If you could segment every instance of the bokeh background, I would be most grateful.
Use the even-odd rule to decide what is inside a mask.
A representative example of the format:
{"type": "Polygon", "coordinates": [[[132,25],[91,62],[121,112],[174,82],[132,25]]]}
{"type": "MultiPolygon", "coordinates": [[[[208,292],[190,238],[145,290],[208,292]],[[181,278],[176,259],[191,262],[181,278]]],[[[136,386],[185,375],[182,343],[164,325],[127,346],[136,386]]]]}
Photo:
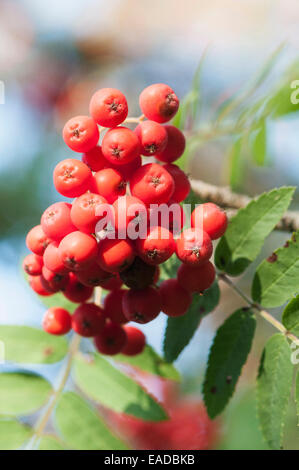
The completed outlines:
{"type": "MultiPolygon", "coordinates": [[[[191,131],[200,135],[188,157],[188,169],[192,176],[216,184],[232,184],[234,188],[253,196],[276,185],[297,185],[299,180],[299,148],[298,143],[299,113],[289,103],[290,79],[299,79],[298,55],[299,49],[299,10],[297,0],[186,0],[109,0],[53,0],[49,3],[38,0],[0,0],[0,78],[5,88],[5,102],[0,105],[0,290],[0,324],[25,324],[39,327],[44,309],[26,285],[20,270],[20,261],[26,253],[25,234],[34,225],[39,223],[41,213],[51,203],[60,199],[52,185],[52,170],[58,161],[72,154],[61,139],[61,130],[66,120],[77,114],[87,114],[90,96],[98,88],[105,86],[120,88],[128,98],[131,116],[139,115],[138,95],[146,85],[163,81],[173,87],[179,97],[183,98],[191,89],[193,76],[204,53],[205,57],[201,70],[200,98],[202,103],[199,127],[191,131]],[[236,137],[228,132],[222,135],[211,132],[214,114],[222,103],[249,84],[277,48],[284,45],[264,81],[259,94],[270,97],[275,92],[279,103],[285,111],[278,114],[275,119],[266,119],[265,125],[267,130],[262,159],[240,158],[233,176],[231,151],[236,137]]],[[[220,437],[216,448],[237,449],[266,449],[258,428],[255,411],[254,383],[260,353],[267,337],[273,332],[270,326],[259,321],[254,347],[230,406],[219,421],[220,437]]],[[[184,392],[200,398],[200,389],[210,344],[216,328],[241,302],[222,286],[221,307],[204,320],[195,336],[176,364],[184,376],[184,392]]],[[[152,345],[160,352],[165,320],[161,318],[144,328],[152,345]]],[[[294,409],[290,405],[286,447],[299,449],[299,436],[294,409]]],[[[275,232],[268,240],[260,259],[286,240],[287,234],[275,232]]],[[[56,366],[39,369],[51,380],[57,372],[56,366]]],[[[238,283],[247,290],[254,266],[238,283]]],[[[293,207],[299,206],[296,195],[293,207]]]]}

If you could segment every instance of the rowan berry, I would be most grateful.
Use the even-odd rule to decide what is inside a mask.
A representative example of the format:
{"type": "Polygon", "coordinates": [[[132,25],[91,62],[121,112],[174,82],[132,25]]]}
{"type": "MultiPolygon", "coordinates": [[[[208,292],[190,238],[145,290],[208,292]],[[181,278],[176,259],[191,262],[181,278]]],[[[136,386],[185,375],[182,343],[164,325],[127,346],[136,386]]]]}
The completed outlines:
{"type": "Polygon", "coordinates": [[[96,146],[98,142],[99,138],[99,131],[96,123],[91,117],[87,116],[78,116],[70,119],[65,125],[63,131],[63,137],[64,141],[73,151],[82,153],[87,152],[96,146]]]}
{"type": "Polygon", "coordinates": [[[42,275],[44,279],[48,284],[49,288],[54,292],[65,289],[69,281],[69,274],[58,274],[54,272],[49,270],[46,266],[43,266],[42,271],[42,275]]]}
{"type": "Polygon", "coordinates": [[[111,239],[105,238],[99,242],[99,248],[98,253],[97,262],[103,270],[107,271],[111,273],[115,273],[120,272],[130,266],[135,258],[135,254],[133,244],[128,240],[124,239],[111,239]]]}
{"type": "Polygon", "coordinates": [[[112,322],[108,322],[103,328],[101,332],[94,338],[94,342],[97,349],[100,353],[107,355],[115,355],[121,352],[125,345],[127,341],[127,337],[125,331],[121,325],[112,322]]]}
{"type": "Polygon", "coordinates": [[[71,272],[70,274],[69,272],[69,279],[67,285],[64,290],[63,293],[66,298],[72,302],[76,303],[80,303],[85,302],[90,298],[93,292],[93,288],[88,286],[84,285],[80,282],[75,274],[71,272]]]}
{"type": "Polygon", "coordinates": [[[143,289],[155,283],[157,268],[144,262],[140,257],[136,256],[132,264],[126,269],[120,273],[120,277],[126,286],[133,289],[143,289]]]}
{"type": "Polygon", "coordinates": [[[92,180],[92,173],[90,169],[86,164],[79,160],[73,159],[67,159],[58,163],[55,168],[53,173],[53,177],[54,185],[57,191],[62,195],[66,197],[72,198],[77,197],[81,195],[91,188],[92,180]]]}
{"type": "Polygon", "coordinates": [[[43,255],[46,248],[49,244],[51,241],[44,232],[41,225],[36,225],[38,226],[33,227],[28,233],[26,237],[26,244],[29,250],[33,252],[35,254],[41,256],[43,255]]]}
{"type": "Polygon", "coordinates": [[[213,283],[215,279],[215,269],[213,264],[209,260],[207,262],[201,265],[196,267],[183,264],[179,267],[177,274],[177,278],[180,285],[186,290],[190,292],[198,292],[200,293],[209,288],[213,283]]]}
{"type": "Polygon", "coordinates": [[[184,230],[176,241],[176,253],[179,259],[184,263],[191,265],[199,265],[207,261],[211,256],[213,251],[213,247],[212,242],[208,234],[204,231],[191,228],[184,230]]]}
{"type": "Polygon", "coordinates": [[[133,235],[129,237],[132,239],[135,233],[137,239],[138,234],[142,231],[142,228],[146,233],[147,223],[147,215],[148,217],[147,209],[144,203],[139,199],[133,196],[126,195],[118,198],[113,204],[114,214],[114,221],[115,229],[125,237],[131,235],[133,235]]]}
{"type": "Polygon", "coordinates": [[[196,207],[192,213],[191,218],[191,226],[205,231],[210,237],[213,240],[220,238],[225,232],[228,224],[226,213],[219,207],[215,204],[211,203],[206,203],[200,205],[196,207]]]}
{"type": "Polygon", "coordinates": [[[146,239],[139,238],[136,242],[136,246],[139,256],[147,263],[152,265],[156,265],[160,264],[164,262],[171,257],[175,250],[175,242],[172,234],[166,227],[157,226],[149,229],[146,239]]]}
{"type": "Polygon", "coordinates": [[[94,190],[103,197],[111,204],[119,197],[125,195],[126,191],[126,182],[123,177],[120,171],[112,168],[107,168],[102,170],[101,170],[95,174],[93,179],[94,185],[94,190]]]}
{"type": "Polygon", "coordinates": [[[142,163],[142,159],[140,155],[138,155],[134,160],[126,164],[120,165],[116,165],[109,162],[107,162],[110,168],[113,168],[121,173],[122,176],[125,181],[129,181],[136,170],[141,167],[142,163]]]}
{"type": "Polygon", "coordinates": [[[71,220],[70,213],[71,208],[71,204],[64,202],[59,202],[54,204],[53,204],[46,209],[42,215],[41,220],[41,225],[43,230],[47,237],[54,241],[60,241],[62,238],[76,229],[71,220]]]}
{"type": "Polygon", "coordinates": [[[92,96],[89,109],[91,115],[96,122],[101,126],[110,128],[115,127],[122,123],[126,119],[128,112],[128,107],[126,98],[123,93],[116,89],[112,88],[104,88],[99,90],[92,96]]]}
{"type": "Polygon", "coordinates": [[[71,316],[68,311],[62,308],[58,307],[53,307],[47,310],[43,318],[42,326],[44,330],[48,333],[54,335],[65,335],[70,331],[72,323],[71,316]]]}
{"type": "Polygon", "coordinates": [[[178,203],[186,199],[190,191],[191,187],[189,179],[187,175],[177,165],[168,163],[163,167],[170,173],[173,178],[175,186],[174,192],[172,195],[172,200],[178,203]]]}
{"type": "Polygon", "coordinates": [[[96,146],[87,152],[83,154],[82,158],[82,162],[88,166],[92,171],[96,172],[101,170],[107,166],[107,161],[104,157],[100,146],[96,146]]]}
{"type": "Polygon", "coordinates": [[[148,118],[159,123],[163,123],[168,121],[173,118],[177,111],[179,107],[179,101],[173,90],[169,86],[165,84],[157,83],[159,84],[153,84],[144,89],[140,95],[139,100],[140,107],[144,115],[148,118]]]}
{"type": "Polygon", "coordinates": [[[107,160],[113,164],[121,165],[130,163],[131,162],[140,155],[140,145],[139,140],[137,136],[133,131],[128,128],[124,127],[117,127],[108,131],[107,131],[103,139],[102,144],[102,151],[104,156],[107,160]]]}
{"type": "Polygon", "coordinates": [[[29,279],[29,284],[33,291],[39,295],[42,296],[49,296],[53,294],[53,292],[49,290],[45,289],[44,285],[42,281],[43,277],[42,275],[38,276],[30,276],[29,279]]]}
{"type": "Polygon", "coordinates": [[[97,244],[96,240],[93,236],[83,233],[79,231],[74,231],[62,239],[59,245],[58,252],[61,259],[65,266],[69,269],[73,271],[78,271],[83,270],[89,266],[95,259],[97,255],[97,244]]]}
{"type": "Polygon", "coordinates": [[[178,159],[184,152],[186,143],[184,135],[179,129],[174,126],[168,125],[165,126],[167,133],[168,139],[167,144],[163,152],[155,155],[156,158],[160,161],[168,163],[171,163],[178,159]]]}
{"type": "Polygon", "coordinates": [[[158,290],[152,287],[146,287],[148,288],[137,290],[127,290],[123,297],[123,310],[124,314],[128,320],[143,324],[151,321],[158,316],[161,311],[162,304],[162,300],[160,294],[158,290]]]}
{"type": "Polygon", "coordinates": [[[127,318],[124,315],[122,305],[122,298],[126,291],[122,289],[112,291],[107,294],[104,300],[104,313],[106,317],[110,319],[113,323],[120,324],[124,324],[128,322],[127,318]]]}
{"type": "Polygon", "coordinates": [[[136,127],[135,132],[140,142],[142,155],[148,156],[152,156],[157,153],[161,153],[166,147],[168,137],[167,132],[163,126],[154,121],[147,120],[147,121],[142,122],[136,127]]]}
{"type": "Polygon", "coordinates": [[[45,251],[43,257],[43,261],[46,268],[56,274],[60,274],[61,275],[65,274],[69,272],[69,269],[65,267],[59,255],[58,248],[60,243],[56,242],[51,242],[48,246],[45,251]]]}
{"type": "Polygon", "coordinates": [[[89,287],[93,287],[101,285],[102,282],[108,280],[112,277],[111,273],[109,273],[103,270],[98,264],[94,262],[92,265],[88,266],[88,268],[82,271],[77,272],[77,277],[80,282],[84,285],[89,287]]]}
{"type": "Polygon", "coordinates": [[[166,203],[170,200],[175,188],[174,181],[171,175],[161,165],[154,163],[150,163],[140,167],[133,175],[130,182],[130,187],[132,195],[143,201],[146,205],[166,203]]]}
{"type": "Polygon", "coordinates": [[[24,258],[23,263],[23,268],[26,273],[32,276],[36,276],[41,275],[42,271],[43,263],[43,259],[42,257],[35,254],[29,254],[24,258]]]}
{"type": "Polygon", "coordinates": [[[94,337],[100,333],[103,329],[105,325],[105,317],[101,308],[96,305],[92,303],[83,303],[75,310],[72,316],[72,327],[75,332],[81,336],[86,337],[94,337]]]}
{"type": "Polygon", "coordinates": [[[132,326],[125,326],[124,329],[126,333],[127,337],[127,341],[126,344],[122,350],[121,353],[128,356],[134,356],[142,353],[145,347],[146,343],[146,338],[143,332],[137,328],[132,326]]]}
{"type": "Polygon", "coordinates": [[[120,289],[123,283],[118,274],[112,274],[110,278],[106,280],[101,281],[99,284],[104,290],[111,291],[115,290],[120,289]]]}
{"type": "Polygon", "coordinates": [[[104,204],[108,204],[106,199],[102,196],[88,192],[78,197],[73,203],[70,214],[72,222],[77,229],[81,231],[89,234],[94,233],[97,222],[105,215],[99,211],[99,207],[104,204]]]}
{"type": "Polygon", "coordinates": [[[192,301],[192,297],[190,293],[182,287],[176,279],[169,279],[162,282],[159,287],[159,291],[162,299],[162,311],[167,315],[171,317],[176,317],[184,315],[187,311],[192,301]]]}

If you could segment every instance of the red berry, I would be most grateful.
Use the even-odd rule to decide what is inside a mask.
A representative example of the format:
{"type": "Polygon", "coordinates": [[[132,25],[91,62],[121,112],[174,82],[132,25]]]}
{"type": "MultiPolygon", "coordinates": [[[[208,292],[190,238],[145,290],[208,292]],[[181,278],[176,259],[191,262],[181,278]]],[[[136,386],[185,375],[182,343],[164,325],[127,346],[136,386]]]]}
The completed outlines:
{"type": "Polygon", "coordinates": [[[156,265],[160,264],[164,262],[171,257],[175,250],[175,244],[172,233],[164,227],[157,226],[150,229],[146,238],[145,239],[139,238],[136,243],[137,250],[139,255],[145,262],[149,264],[156,265]]]}
{"type": "Polygon", "coordinates": [[[151,285],[155,284],[155,280],[157,276],[157,267],[146,263],[140,258],[136,256],[132,264],[126,269],[120,273],[120,276],[126,286],[133,289],[143,289],[151,285]]]}
{"type": "Polygon", "coordinates": [[[28,254],[24,259],[23,264],[23,268],[26,273],[32,276],[37,276],[41,274],[42,272],[43,262],[43,258],[40,256],[33,254],[28,254]]]}
{"type": "Polygon", "coordinates": [[[119,272],[125,269],[130,266],[133,261],[135,256],[134,249],[132,243],[128,240],[123,240],[111,239],[105,238],[99,242],[99,246],[97,262],[103,270],[113,273],[119,272]]]}
{"type": "Polygon", "coordinates": [[[202,264],[208,260],[211,256],[213,251],[213,247],[212,242],[209,236],[206,232],[199,230],[191,228],[184,230],[176,241],[176,253],[179,259],[184,263],[191,265],[198,265],[202,264]]]}
{"type": "Polygon", "coordinates": [[[80,303],[85,302],[90,298],[93,292],[93,288],[84,285],[79,281],[77,277],[74,273],[70,273],[69,276],[69,280],[67,285],[63,292],[64,296],[69,300],[72,302],[76,303],[80,303]]]}
{"type": "Polygon", "coordinates": [[[104,212],[101,217],[101,211],[99,211],[100,206],[104,204],[108,204],[105,198],[97,194],[87,192],[79,197],[73,202],[70,215],[72,222],[77,229],[83,232],[90,234],[95,232],[96,223],[104,216],[104,212]]]}
{"type": "Polygon", "coordinates": [[[109,318],[113,323],[120,324],[124,324],[128,322],[127,318],[123,315],[122,300],[123,296],[126,291],[122,289],[117,290],[113,290],[107,294],[104,300],[104,310],[105,316],[109,318]]]}
{"type": "Polygon", "coordinates": [[[110,168],[113,168],[120,172],[122,176],[125,181],[129,181],[134,173],[142,164],[142,159],[140,155],[138,155],[134,160],[129,163],[121,165],[116,165],[109,162],[107,162],[110,168]]]}
{"type": "Polygon", "coordinates": [[[108,279],[100,282],[102,283],[98,284],[104,289],[110,291],[116,290],[120,288],[121,287],[123,283],[118,274],[114,274],[108,279]]]}
{"type": "Polygon", "coordinates": [[[69,269],[73,271],[78,271],[83,270],[93,263],[96,257],[98,248],[96,240],[93,236],[83,233],[79,231],[75,231],[63,238],[59,245],[58,252],[61,259],[65,266],[69,269]]]}
{"type": "Polygon", "coordinates": [[[175,185],[175,189],[173,194],[172,195],[172,199],[173,201],[178,203],[186,199],[190,191],[191,187],[189,179],[185,173],[178,166],[174,164],[167,164],[163,166],[171,175],[173,178],[175,185]]]}
{"type": "Polygon", "coordinates": [[[180,285],[177,279],[169,279],[162,282],[159,287],[159,291],[162,299],[162,311],[167,315],[171,317],[177,317],[186,314],[189,307],[192,301],[191,294],[180,285]]]}
{"type": "Polygon", "coordinates": [[[69,120],[65,125],[63,131],[63,138],[66,144],[74,151],[83,153],[89,151],[97,145],[99,138],[99,131],[97,125],[93,119],[88,116],[78,116],[69,120]]]}
{"type": "Polygon", "coordinates": [[[59,202],[52,205],[45,210],[41,218],[41,222],[42,228],[46,235],[52,240],[56,241],[60,241],[64,237],[76,229],[72,222],[70,213],[71,209],[71,204],[63,202],[59,202]]]}
{"type": "Polygon", "coordinates": [[[123,311],[128,320],[143,324],[151,321],[158,316],[161,310],[162,304],[161,297],[159,291],[152,287],[148,287],[140,290],[133,290],[133,289],[126,291],[123,297],[123,311]]]}
{"type": "Polygon", "coordinates": [[[92,171],[96,172],[101,170],[106,167],[107,163],[107,161],[104,157],[100,146],[96,146],[87,152],[82,156],[82,162],[88,166],[92,171]]]}
{"type": "Polygon", "coordinates": [[[36,254],[37,255],[41,256],[43,255],[46,248],[49,244],[51,241],[44,232],[41,225],[36,225],[38,226],[33,227],[28,233],[26,237],[26,244],[29,250],[36,254]]]}
{"type": "Polygon", "coordinates": [[[179,101],[177,97],[174,92],[167,84],[153,84],[144,89],[140,95],[139,100],[140,107],[144,115],[148,118],[159,123],[163,123],[168,121],[173,118],[177,111],[179,107],[179,101]]]}
{"type": "Polygon", "coordinates": [[[148,120],[139,124],[134,131],[138,137],[141,145],[141,153],[146,156],[151,156],[161,152],[165,149],[167,142],[168,137],[165,128],[156,122],[148,120]]]}
{"type": "Polygon", "coordinates": [[[115,127],[122,123],[126,119],[128,112],[128,108],[127,101],[123,93],[116,89],[112,88],[104,88],[97,91],[92,97],[90,103],[90,113],[94,120],[101,126],[110,128],[115,127]]]}
{"type": "Polygon", "coordinates": [[[53,177],[55,189],[61,194],[66,197],[72,198],[77,197],[81,195],[87,191],[91,187],[92,181],[92,173],[90,169],[86,164],[79,160],[73,159],[66,159],[57,164],[54,170],[53,177]]]}
{"type": "Polygon", "coordinates": [[[146,339],[144,333],[140,330],[135,327],[131,326],[125,326],[124,328],[127,336],[127,340],[126,344],[122,350],[122,354],[129,356],[134,356],[140,354],[141,354],[145,347],[146,343],[146,339]]]}
{"type": "Polygon", "coordinates": [[[185,138],[182,132],[174,126],[168,125],[165,127],[168,135],[168,139],[166,147],[163,152],[155,155],[157,159],[163,162],[169,163],[173,162],[179,158],[184,152],[186,143],[185,138]]]}
{"type": "Polygon", "coordinates": [[[113,204],[114,214],[114,221],[115,229],[125,237],[127,236],[131,239],[134,239],[134,233],[137,239],[138,234],[141,230],[142,226],[146,232],[147,222],[147,209],[145,205],[141,200],[137,198],[132,196],[127,195],[118,198],[113,204]]]}
{"type": "Polygon", "coordinates": [[[47,269],[55,273],[56,274],[65,274],[69,272],[69,269],[66,268],[61,259],[59,255],[58,249],[59,245],[58,242],[53,242],[48,245],[48,246],[45,251],[43,257],[44,264],[47,269]]]}
{"type": "Polygon", "coordinates": [[[84,285],[89,287],[93,287],[101,285],[102,282],[107,280],[111,278],[112,277],[111,273],[109,273],[103,270],[97,263],[94,263],[86,269],[77,273],[77,277],[80,282],[84,285]]]}
{"type": "Polygon", "coordinates": [[[191,226],[194,228],[198,228],[205,231],[210,237],[213,240],[220,238],[225,232],[228,224],[226,213],[220,208],[216,204],[210,203],[206,203],[196,207],[192,213],[191,218],[191,226]]]}
{"type": "Polygon", "coordinates": [[[194,267],[189,265],[183,264],[179,267],[177,274],[177,278],[180,285],[186,290],[190,292],[198,292],[200,293],[209,288],[213,283],[215,279],[215,269],[213,264],[209,260],[207,262],[199,266],[194,267]]]}
{"type": "Polygon", "coordinates": [[[58,274],[54,272],[49,270],[46,266],[43,266],[42,271],[42,275],[45,280],[48,284],[49,288],[54,292],[65,289],[69,281],[69,274],[58,274]]]}
{"type": "Polygon", "coordinates": [[[108,355],[115,355],[121,352],[125,346],[127,339],[126,333],[122,327],[118,324],[113,323],[109,321],[104,327],[100,333],[95,337],[94,342],[97,349],[100,353],[108,355]]]}
{"type": "Polygon", "coordinates": [[[146,205],[155,204],[167,203],[173,194],[175,187],[173,178],[161,165],[154,163],[150,163],[140,167],[133,175],[130,182],[130,187],[132,195],[143,201],[146,205]]]}
{"type": "Polygon", "coordinates": [[[72,316],[72,327],[75,332],[81,336],[86,337],[94,337],[98,335],[103,329],[105,325],[105,317],[101,308],[94,304],[90,303],[83,303],[75,310],[72,316]]]}
{"type": "Polygon", "coordinates": [[[104,156],[107,160],[113,164],[121,165],[129,163],[140,155],[140,147],[139,140],[137,136],[133,131],[128,128],[124,127],[118,127],[108,131],[105,135],[102,142],[102,151],[104,156]]]}
{"type": "Polygon", "coordinates": [[[126,183],[120,171],[112,168],[108,168],[101,170],[94,175],[94,190],[102,196],[111,204],[119,197],[124,195],[126,192],[126,183]]]}
{"type": "Polygon", "coordinates": [[[43,329],[48,333],[54,335],[63,335],[69,332],[71,328],[72,321],[71,316],[68,311],[62,308],[57,307],[53,307],[47,310],[43,318],[43,329]]]}
{"type": "Polygon", "coordinates": [[[39,295],[42,296],[49,296],[53,294],[53,292],[49,290],[44,287],[43,278],[43,276],[41,275],[39,276],[30,276],[29,279],[29,284],[33,291],[39,295]]]}

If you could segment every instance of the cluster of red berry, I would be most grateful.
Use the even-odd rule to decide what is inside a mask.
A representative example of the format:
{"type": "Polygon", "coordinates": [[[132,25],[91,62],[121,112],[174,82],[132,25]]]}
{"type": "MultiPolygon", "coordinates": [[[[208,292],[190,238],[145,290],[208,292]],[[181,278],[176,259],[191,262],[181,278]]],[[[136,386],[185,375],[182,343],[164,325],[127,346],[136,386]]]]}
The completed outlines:
{"type": "Polygon", "coordinates": [[[66,123],[63,132],[64,141],[74,151],[83,153],[82,159],[65,159],[54,168],[54,184],[58,192],[65,197],[76,198],[72,203],[58,202],[46,209],[41,218],[41,224],[31,229],[27,236],[27,247],[33,252],[24,259],[24,269],[29,275],[29,284],[36,293],[46,296],[61,290],[69,300],[80,304],[72,316],[63,308],[50,308],[45,315],[42,327],[51,334],[66,334],[72,327],[79,335],[95,338],[96,349],[105,354],[121,353],[132,355],[140,353],[145,346],[145,336],[135,327],[124,325],[129,321],[146,323],[156,318],[161,311],[170,316],[179,316],[186,313],[191,302],[191,293],[204,291],[212,285],[215,275],[214,267],[209,260],[213,250],[212,241],[224,233],[227,223],[226,215],[214,204],[204,204],[197,207],[191,216],[191,228],[181,231],[185,222],[184,210],[180,204],[189,194],[190,183],[186,174],[173,162],[181,156],[185,147],[185,136],[174,126],[161,124],[169,121],[177,113],[179,101],[172,89],[164,84],[155,84],[146,88],[140,95],[140,106],[143,113],[135,130],[119,125],[127,121],[128,108],[125,96],[116,89],[101,89],[94,94],[90,103],[90,116],[74,117],[66,123]],[[147,230],[144,237],[132,238],[118,236],[121,231],[140,225],[142,212],[146,220],[151,218],[153,205],[179,206],[179,222],[172,217],[167,228],[162,220],[147,230]],[[163,281],[158,288],[159,266],[174,254],[182,261],[177,278],[163,281]],[[113,209],[115,238],[109,237],[108,224],[99,232],[97,228],[107,214],[107,206],[113,209]],[[94,303],[87,303],[97,285],[109,291],[102,308],[94,303]],[[142,165],[141,155],[156,158],[142,165]],[[107,128],[100,146],[98,137],[107,128]],[[129,289],[121,288],[123,283],[129,289]]]}

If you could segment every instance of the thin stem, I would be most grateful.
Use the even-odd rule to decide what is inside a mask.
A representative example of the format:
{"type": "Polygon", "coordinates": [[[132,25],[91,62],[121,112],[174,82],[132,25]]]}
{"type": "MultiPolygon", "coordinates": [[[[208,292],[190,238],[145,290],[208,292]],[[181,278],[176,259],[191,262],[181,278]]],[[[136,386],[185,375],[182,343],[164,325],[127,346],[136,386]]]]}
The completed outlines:
{"type": "Polygon", "coordinates": [[[123,122],[125,123],[139,123],[145,119],[145,117],[142,113],[142,115],[138,117],[133,117],[125,118],[127,119],[123,122]]]}

